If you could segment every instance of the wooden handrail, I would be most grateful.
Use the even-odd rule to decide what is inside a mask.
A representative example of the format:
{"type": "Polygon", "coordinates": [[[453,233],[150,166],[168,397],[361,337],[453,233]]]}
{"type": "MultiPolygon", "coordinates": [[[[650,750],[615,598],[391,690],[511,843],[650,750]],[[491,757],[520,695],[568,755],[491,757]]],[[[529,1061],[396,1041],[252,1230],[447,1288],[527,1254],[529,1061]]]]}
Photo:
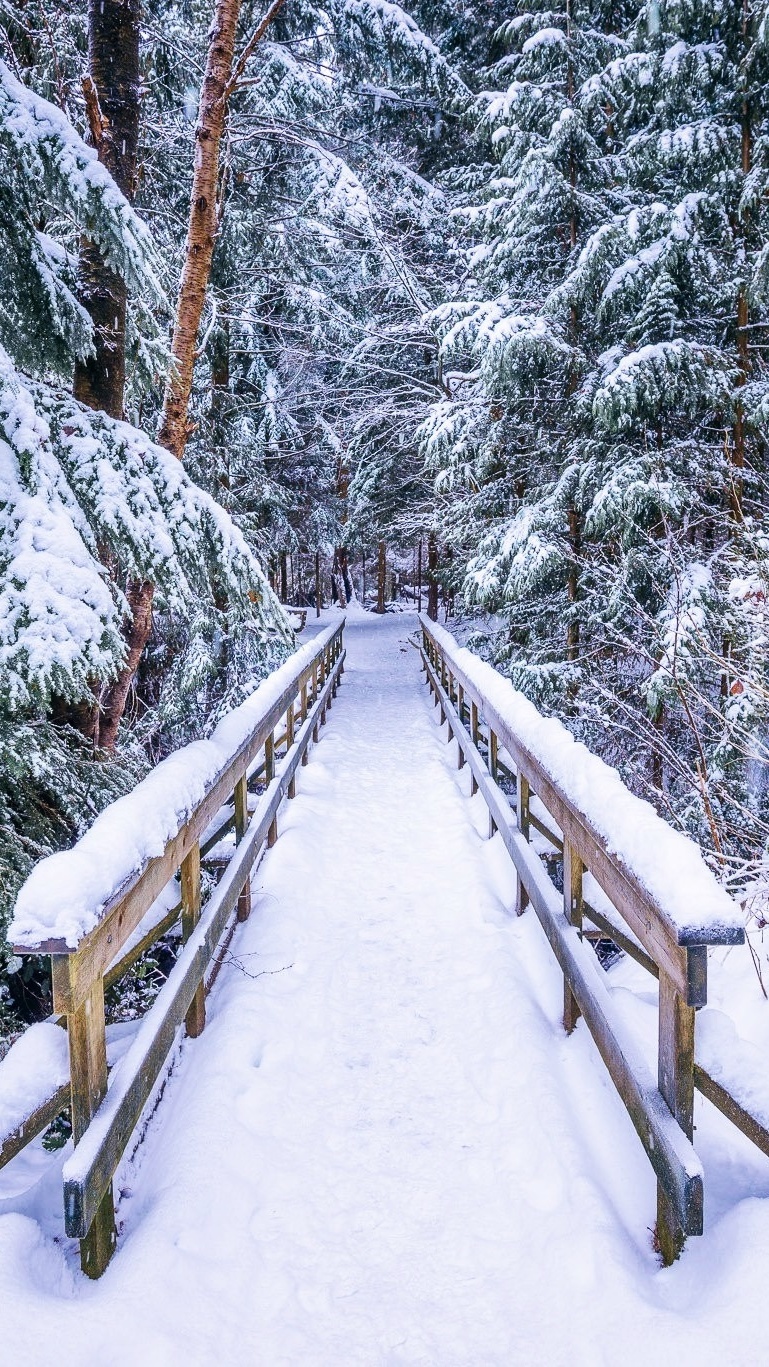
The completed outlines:
{"type": "Polygon", "coordinates": [[[736,917],[691,917],[683,928],[591,821],[519,735],[497,698],[491,699],[477,677],[484,671],[468,668],[452,638],[422,616],[422,662],[440,717],[458,743],[461,764],[470,765],[473,792],[480,791],[489,810],[491,834],[498,830],[517,870],[517,909],[519,914],[531,903],[564,973],[564,1026],[569,1032],[582,1014],[658,1177],[657,1237],[666,1263],[677,1257],[686,1235],[703,1232],[703,1170],[692,1145],[694,1080],[711,1099],[719,1092],[704,1070],[694,1065],[695,1007],[707,1001],[707,945],[744,942],[744,932],[736,917]],[[610,924],[602,913],[586,906],[583,888],[585,872],[590,872],[630,930],[617,934],[638,956],[660,979],[658,1076],[656,1085],[615,1010],[595,954],[581,934],[585,915],[602,927],[610,924]],[[532,823],[560,848],[563,864],[563,892],[558,892],[528,840],[532,823]],[[516,792],[514,809],[498,784],[501,748],[513,762],[516,792]],[[534,794],[562,833],[561,838],[540,820],[532,821],[531,801],[534,794]],[[479,749],[484,726],[486,730],[485,756],[479,749]]]}
{"type": "MultiPolygon", "coordinates": [[[[51,954],[54,1013],[65,1015],[69,1040],[71,1110],[75,1149],[64,1170],[66,1233],[81,1240],[81,1265],[90,1277],[102,1275],[116,1242],[111,1180],[183,1021],[193,1038],[205,1028],[204,976],[232,917],[245,921],[250,911],[250,874],[262,847],[276,838],[278,811],[285,796],[294,796],[295,777],[336,693],[344,670],[343,620],[297,654],[294,670],[290,661],[275,677],[280,692],[266,703],[218,769],[207,777],[202,797],[169,834],[162,852],[140,863],[94,910],[95,924],[72,945],[62,936],[15,938],[16,953],[51,954]],[[119,954],[165,885],[177,872],[181,875],[183,948],[176,965],[141,1025],[135,1041],[119,1064],[108,1094],[103,988],[135,953],[119,954]],[[208,904],[201,908],[201,837],[228,799],[234,811],[217,831],[236,825],[236,850],[208,904]],[[248,780],[254,769],[263,770],[267,784],[253,813],[248,809],[248,780]],[[283,720],[284,756],[276,756],[276,731],[283,720]]],[[[15,1153],[41,1128],[40,1121],[62,1102],[61,1086],[8,1141],[15,1153]]],[[[139,943],[145,949],[179,911],[174,907],[139,943]]],[[[152,772],[167,766],[172,783],[176,753],[152,772]]]]}

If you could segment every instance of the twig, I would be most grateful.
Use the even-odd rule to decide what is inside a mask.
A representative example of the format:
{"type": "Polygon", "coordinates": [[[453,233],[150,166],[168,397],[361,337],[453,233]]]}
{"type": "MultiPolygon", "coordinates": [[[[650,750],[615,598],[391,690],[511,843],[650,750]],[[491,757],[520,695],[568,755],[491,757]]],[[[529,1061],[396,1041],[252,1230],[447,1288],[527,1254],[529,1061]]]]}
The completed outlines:
{"type": "Polygon", "coordinates": [[[273,0],[263,18],[247,42],[223,93],[223,99],[227,101],[242,75],[251,56],[270,24],[282,7],[284,0],[273,0]]]}

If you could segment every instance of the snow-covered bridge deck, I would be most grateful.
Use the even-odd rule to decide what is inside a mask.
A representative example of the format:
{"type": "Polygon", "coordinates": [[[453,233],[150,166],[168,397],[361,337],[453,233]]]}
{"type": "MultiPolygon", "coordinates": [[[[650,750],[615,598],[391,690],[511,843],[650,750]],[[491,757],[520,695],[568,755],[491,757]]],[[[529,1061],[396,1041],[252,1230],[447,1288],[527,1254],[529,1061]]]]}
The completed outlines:
{"type": "Polygon", "coordinates": [[[767,1163],[715,1113],[703,1117],[705,1159],[711,1132],[728,1147],[730,1196],[714,1181],[715,1222],[674,1267],[660,1270],[648,1229],[655,1217],[655,1178],[582,1022],[567,1040],[561,1026],[562,978],[534,915],[511,917],[516,881],[500,840],[489,841],[487,810],[440,734],[411,643],[416,620],[406,615],[374,621],[361,615],[348,620],[346,682],[292,802],[281,817],[281,836],[253,877],[253,914],[239,929],[209,1002],[206,1032],[185,1046],[142,1144],[117,1175],[119,1251],[98,1284],[80,1276],[75,1246],[62,1240],[58,1165],[27,1197],[14,1195],[8,1168],[0,1226],[3,1341],[14,1362],[76,1361],[81,1364],[172,1364],[475,1365],[762,1361],[759,1317],[769,1245],[769,1202],[738,1198],[769,1195],[767,1163]]]}

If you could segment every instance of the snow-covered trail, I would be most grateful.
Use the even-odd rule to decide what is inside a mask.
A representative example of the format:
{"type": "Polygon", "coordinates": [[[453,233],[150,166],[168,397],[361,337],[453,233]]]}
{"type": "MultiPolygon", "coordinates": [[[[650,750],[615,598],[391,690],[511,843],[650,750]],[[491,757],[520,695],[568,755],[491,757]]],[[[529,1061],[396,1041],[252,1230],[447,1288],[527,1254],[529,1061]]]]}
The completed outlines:
{"type": "Polygon", "coordinates": [[[747,1363],[766,1361],[752,1306],[761,1306],[769,1231],[765,1202],[747,1200],[733,1209],[668,1272],[658,1269],[647,1229],[654,1219],[654,1184],[646,1161],[582,1025],[567,1042],[559,1025],[560,977],[534,917],[511,918],[512,876],[499,840],[488,841],[485,811],[440,735],[411,644],[414,617],[349,621],[346,678],[308,766],[300,771],[297,797],[280,816],[281,837],[255,875],[253,914],[232,943],[232,959],[209,1000],[209,1024],[199,1041],[188,1042],[143,1144],[119,1177],[121,1238],[117,1255],[101,1282],[91,1285],[77,1273],[76,1253],[22,1213],[0,1215],[3,1363],[215,1364],[508,1367],[512,1364],[747,1363]]]}

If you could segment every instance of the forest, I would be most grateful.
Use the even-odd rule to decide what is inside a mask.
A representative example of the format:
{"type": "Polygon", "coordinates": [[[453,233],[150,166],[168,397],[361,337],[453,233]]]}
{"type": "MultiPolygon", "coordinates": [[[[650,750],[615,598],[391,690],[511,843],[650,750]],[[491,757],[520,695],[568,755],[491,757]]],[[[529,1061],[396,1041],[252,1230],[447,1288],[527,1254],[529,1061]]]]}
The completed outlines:
{"type": "MultiPolygon", "coordinates": [[[[18,889],[39,857],[73,843],[99,812],[174,748],[209,731],[294,649],[291,607],[357,599],[374,613],[423,606],[611,765],[672,824],[699,841],[719,878],[762,918],[769,832],[767,631],[769,357],[769,4],[760,0],[518,0],[514,3],[417,0],[409,11],[388,0],[89,0],[0,0],[0,929],[8,924],[18,889]]],[[[17,958],[2,941],[0,1036],[50,1010],[44,962],[17,958]]]]}

